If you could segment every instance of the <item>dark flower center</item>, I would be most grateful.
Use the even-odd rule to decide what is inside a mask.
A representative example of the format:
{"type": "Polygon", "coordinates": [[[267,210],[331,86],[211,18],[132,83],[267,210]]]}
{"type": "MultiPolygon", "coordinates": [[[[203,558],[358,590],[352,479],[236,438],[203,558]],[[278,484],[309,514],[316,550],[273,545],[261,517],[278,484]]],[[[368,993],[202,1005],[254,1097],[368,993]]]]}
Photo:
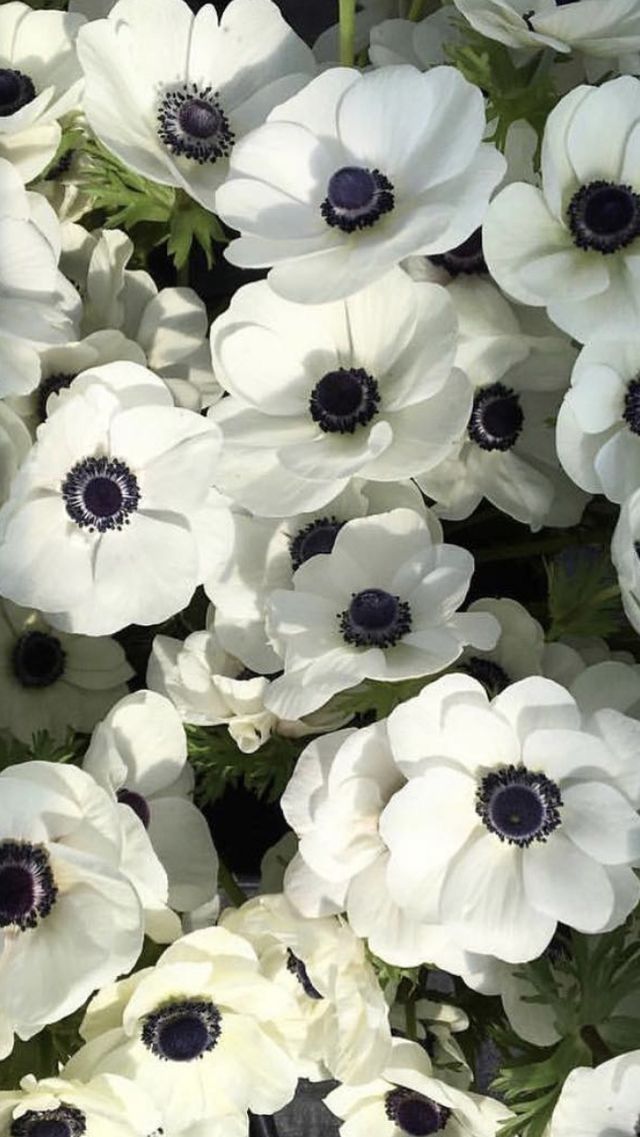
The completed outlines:
{"type": "Polygon", "coordinates": [[[39,422],[44,422],[47,417],[47,403],[49,396],[69,387],[77,375],[69,373],[56,373],[42,380],[39,386],[37,394],[37,411],[39,422]]]}
{"type": "Polygon", "coordinates": [[[380,397],[377,382],[362,368],[340,368],[324,375],[312,390],[309,403],[310,415],[324,432],[354,433],[357,426],[368,424],[377,413],[380,397]]]}
{"type": "Polygon", "coordinates": [[[640,234],[640,197],[627,185],[619,185],[601,180],[597,180],[581,187],[572,198],[567,211],[568,224],[575,244],[581,248],[611,254],[628,245],[640,234]]]}
{"type": "Polygon", "coordinates": [[[402,1087],[398,1087],[385,1094],[385,1111],[387,1116],[400,1129],[411,1137],[426,1137],[445,1128],[451,1112],[448,1108],[440,1105],[425,1095],[402,1087]]]}
{"type": "Polygon", "coordinates": [[[11,655],[11,664],[14,675],[22,686],[28,688],[45,688],[56,682],[64,673],[66,656],[57,637],[38,631],[29,631],[20,635],[13,648],[11,655]]]}
{"type": "Polygon", "coordinates": [[[137,792],[124,787],[117,791],[116,797],[119,802],[128,806],[138,817],[143,824],[145,829],[148,829],[150,820],[150,809],[147,801],[145,797],[137,792]]]}
{"type": "Polygon", "coordinates": [[[297,533],[291,540],[290,547],[291,560],[294,571],[313,556],[320,554],[327,554],[332,551],[337,535],[344,524],[333,516],[314,520],[297,533]]]}
{"type": "Polygon", "coordinates": [[[412,628],[411,610],[408,603],[382,589],[372,588],[353,594],[349,607],[337,616],[341,633],[345,642],[359,646],[392,647],[412,628]]]}
{"type": "Polygon", "coordinates": [[[327,188],[327,194],[320,207],[321,214],[327,224],[348,233],[374,225],[382,215],[391,211],[394,207],[395,201],[392,183],[378,169],[370,170],[363,167],[349,166],[340,168],[331,176],[327,188]]]}
{"type": "Polygon", "coordinates": [[[58,892],[50,865],[49,855],[44,846],[21,841],[9,840],[0,841],[0,927],[16,926],[22,931],[36,927],[39,920],[49,914],[55,902],[58,892]]]}
{"type": "Polygon", "coordinates": [[[63,1104],[54,1109],[37,1111],[28,1110],[19,1117],[12,1121],[9,1131],[11,1137],[79,1137],[86,1132],[86,1117],[84,1113],[74,1106],[63,1104]]]}
{"type": "Polygon", "coordinates": [[[230,153],[235,137],[219,101],[218,94],[209,86],[201,89],[194,83],[186,83],[165,93],[157,114],[159,138],[173,154],[195,160],[200,164],[214,162],[230,153]]]}
{"type": "Polygon", "coordinates": [[[201,1058],[205,1053],[214,1049],[221,1033],[221,1016],[215,1005],[209,1000],[198,1000],[186,999],[167,1003],[144,1017],[141,1037],[145,1045],[159,1058],[170,1061],[185,1062],[201,1058]]]}
{"type": "Polygon", "coordinates": [[[490,698],[494,697],[510,685],[510,678],[503,668],[492,660],[477,656],[472,656],[461,666],[462,670],[483,684],[490,698]]]}
{"type": "Polygon", "coordinates": [[[509,765],[492,771],[481,780],[476,795],[476,811],[489,831],[493,833],[502,841],[527,848],[533,841],[544,841],[561,823],[559,808],[563,805],[559,787],[542,773],[532,772],[522,766],[509,765]]]}
{"type": "Polygon", "coordinates": [[[514,446],[523,426],[524,418],[518,394],[501,383],[497,382],[479,389],[476,393],[468,426],[468,436],[483,449],[488,451],[497,450],[506,451],[514,446]]]}
{"type": "Polygon", "coordinates": [[[636,434],[640,434],[640,378],[636,378],[628,383],[624,399],[624,406],[623,417],[632,432],[636,434]]]}
{"type": "Polygon", "coordinates": [[[87,457],[76,463],[66,476],[61,488],[62,495],[68,515],[80,528],[88,528],[89,532],[119,529],[129,522],[129,515],[137,510],[141,498],[137,478],[124,463],[117,459],[87,457]]]}
{"type": "Polygon", "coordinates": [[[295,976],[308,997],[314,1000],[321,1000],[323,997],[314,986],[309,978],[306,968],[302,960],[297,957],[290,948],[287,948],[287,970],[295,976]]]}
{"type": "Polygon", "coordinates": [[[466,240],[456,247],[442,254],[435,254],[426,258],[435,265],[443,267],[454,277],[460,274],[470,275],[475,274],[485,274],[489,272],[484,257],[482,241],[482,230],[479,226],[466,240]]]}
{"type": "Polygon", "coordinates": [[[18,70],[12,69],[0,68],[0,117],[5,117],[11,115],[33,100],[36,95],[35,87],[30,77],[18,70]]]}

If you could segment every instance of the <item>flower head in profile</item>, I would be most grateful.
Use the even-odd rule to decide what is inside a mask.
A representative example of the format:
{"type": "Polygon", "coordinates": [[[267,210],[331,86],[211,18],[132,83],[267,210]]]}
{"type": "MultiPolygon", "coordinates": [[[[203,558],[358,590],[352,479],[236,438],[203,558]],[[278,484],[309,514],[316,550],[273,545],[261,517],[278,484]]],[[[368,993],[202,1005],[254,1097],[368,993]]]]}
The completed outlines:
{"type": "Polygon", "coordinates": [[[640,48],[640,6],[637,0],[608,0],[604,5],[598,0],[454,0],[455,6],[477,32],[513,48],[541,49],[547,47],[565,55],[572,51],[607,59],[635,52],[640,48]]]}
{"type": "Polygon", "coordinates": [[[242,233],[224,252],[231,263],[244,267],[273,266],[268,278],[273,289],[288,300],[318,304],[352,295],[413,253],[442,253],[460,244],[481,224],[490,195],[504,173],[505,160],[493,146],[482,142],[486,122],[482,94],[451,67],[436,67],[426,74],[407,64],[362,74],[347,68],[332,68],[310,82],[301,92],[272,111],[266,123],[237,143],[230,159],[230,177],[216,194],[216,210],[224,221],[242,233]]]}
{"type": "Polygon", "coordinates": [[[185,0],[118,0],[106,19],[87,22],[78,40],[78,51],[85,77],[84,111],[95,134],[124,164],[151,180],[180,188],[206,208],[213,210],[215,191],[226,176],[231,148],[250,130],[263,122],[272,107],[293,95],[317,69],[312,52],[287,25],[273,0],[232,0],[219,20],[213,4],[207,2],[194,16],[185,0]]]}
{"type": "Polygon", "coordinates": [[[634,141],[640,117],[640,79],[625,75],[593,87],[579,85],[562,99],[547,118],[542,145],[542,189],[519,182],[507,186],[492,200],[483,225],[483,242],[486,261],[499,286],[521,303],[546,307],[552,321],[582,343],[596,336],[610,338],[636,330],[640,311],[640,276],[637,269],[640,232],[640,179],[634,141]]]}
{"type": "Polygon", "coordinates": [[[0,589],[14,602],[53,614],[56,627],[91,635],[107,634],[133,622],[148,624],[159,622],[186,605],[201,577],[201,549],[197,518],[207,501],[219,448],[219,433],[214,425],[189,410],[174,407],[164,384],[139,364],[120,362],[87,372],[38,431],[38,439],[13,484],[12,495],[0,515],[0,589]]]}
{"type": "Polygon", "coordinates": [[[438,673],[457,659],[466,643],[485,648],[495,646],[500,626],[489,613],[468,614],[457,611],[467,591],[473,569],[473,557],[459,546],[435,543],[424,519],[411,510],[398,509],[345,523],[335,540],[331,553],[314,556],[295,571],[292,591],[274,590],[268,604],[268,626],[273,641],[284,657],[284,674],[273,681],[265,699],[267,707],[283,718],[296,718],[319,708],[338,692],[349,689],[365,678],[392,681],[438,673]]]}

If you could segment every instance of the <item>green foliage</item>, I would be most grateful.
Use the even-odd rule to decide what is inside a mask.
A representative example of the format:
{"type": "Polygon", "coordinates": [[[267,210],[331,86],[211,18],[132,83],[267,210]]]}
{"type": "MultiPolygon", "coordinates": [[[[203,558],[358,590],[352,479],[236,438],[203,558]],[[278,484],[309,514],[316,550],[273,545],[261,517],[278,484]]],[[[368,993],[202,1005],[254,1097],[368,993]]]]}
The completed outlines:
{"type": "Polygon", "coordinates": [[[221,796],[227,786],[242,784],[252,793],[270,802],[280,798],[292,773],[296,761],[301,751],[310,741],[309,737],[294,740],[274,735],[254,753],[246,754],[241,751],[225,727],[186,726],[189,757],[197,776],[196,801],[198,805],[203,806],[221,796]]]}
{"type": "Polygon", "coordinates": [[[126,230],[133,240],[139,260],[143,262],[152,248],[165,244],[178,270],[186,266],[194,242],[202,248],[209,268],[214,262],[214,243],[226,243],[227,238],[216,216],[191,199],[184,191],[148,180],[125,166],[96,139],[84,137],[79,141],[76,134],[74,147],[82,150],[84,160],[76,180],[78,185],[90,198],[92,213],[103,214],[105,228],[121,227],[126,230]]]}
{"type": "Polygon", "coordinates": [[[39,1079],[57,1076],[59,1064],[64,1064],[83,1043],[78,1030],[84,1014],[84,1006],[60,1021],[45,1028],[33,1038],[26,1042],[16,1039],[11,1054],[0,1063],[0,1090],[17,1089],[22,1078],[29,1073],[39,1079]]]}
{"type": "Polygon", "coordinates": [[[547,638],[553,640],[569,635],[606,637],[616,632],[624,622],[620,601],[620,595],[615,572],[610,559],[608,548],[594,545],[569,547],[545,565],[548,584],[548,605],[550,624],[547,638]]]}
{"type": "Polygon", "coordinates": [[[24,762],[35,760],[64,763],[77,762],[86,749],[89,736],[78,734],[69,726],[63,741],[59,742],[52,738],[46,730],[34,732],[30,745],[8,736],[0,736],[0,770],[24,762]]]}
{"type": "Polygon", "coordinates": [[[482,90],[487,100],[487,120],[494,125],[492,140],[499,149],[504,150],[509,128],[513,123],[523,120],[529,123],[536,132],[540,141],[548,115],[559,99],[549,69],[551,52],[539,52],[524,64],[516,65],[508,48],[503,44],[487,39],[461,19],[458,23],[463,43],[447,45],[446,50],[449,59],[467,79],[482,90]]]}

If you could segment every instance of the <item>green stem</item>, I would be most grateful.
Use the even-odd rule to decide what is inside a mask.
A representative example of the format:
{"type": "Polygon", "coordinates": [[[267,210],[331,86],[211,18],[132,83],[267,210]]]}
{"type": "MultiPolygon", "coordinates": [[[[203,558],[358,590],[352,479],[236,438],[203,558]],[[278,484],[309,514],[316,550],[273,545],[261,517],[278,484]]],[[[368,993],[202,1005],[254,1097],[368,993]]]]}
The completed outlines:
{"type": "Polygon", "coordinates": [[[355,55],[355,20],[356,0],[339,0],[339,33],[340,63],[344,66],[353,66],[355,55]]]}
{"type": "Polygon", "coordinates": [[[219,883],[234,907],[239,907],[247,901],[248,897],[244,891],[237,882],[227,865],[220,858],[219,863],[219,883]]]}
{"type": "Polygon", "coordinates": [[[421,19],[426,5],[426,0],[413,0],[409,11],[408,18],[411,21],[417,22],[421,19]]]}
{"type": "Polygon", "coordinates": [[[613,1055],[602,1039],[594,1026],[590,1025],[582,1026],[580,1033],[582,1040],[586,1043],[590,1050],[594,1061],[594,1065],[598,1065],[609,1060],[613,1055]]]}

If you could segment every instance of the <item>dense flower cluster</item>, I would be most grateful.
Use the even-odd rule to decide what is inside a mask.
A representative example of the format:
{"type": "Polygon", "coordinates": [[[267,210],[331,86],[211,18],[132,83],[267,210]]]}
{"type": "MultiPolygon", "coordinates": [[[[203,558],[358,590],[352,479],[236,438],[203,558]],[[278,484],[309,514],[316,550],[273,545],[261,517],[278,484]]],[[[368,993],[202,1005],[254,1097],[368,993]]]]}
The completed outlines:
{"type": "Polygon", "coordinates": [[[2,1137],[253,1137],[313,1082],[326,1122],[344,1137],[640,1137],[640,0],[340,0],[339,23],[313,39],[274,0],[8,0],[0,8],[0,1132],[2,1137]],[[253,818],[237,820],[228,788],[243,787],[279,804],[280,837],[256,872],[239,883],[228,863],[235,837],[257,869],[253,818]]]}

